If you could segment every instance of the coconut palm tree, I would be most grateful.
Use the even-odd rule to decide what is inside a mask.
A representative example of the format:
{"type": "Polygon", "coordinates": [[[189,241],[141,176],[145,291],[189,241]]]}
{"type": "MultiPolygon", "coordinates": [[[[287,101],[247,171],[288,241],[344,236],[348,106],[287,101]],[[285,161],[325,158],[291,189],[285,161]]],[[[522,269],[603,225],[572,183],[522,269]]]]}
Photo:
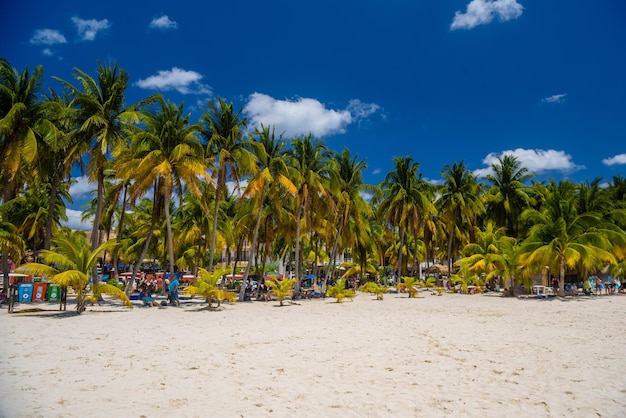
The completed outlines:
{"type": "MultiPolygon", "coordinates": [[[[143,119],[146,128],[139,130],[133,135],[132,152],[133,158],[122,164],[118,164],[118,174],[127,178],[134,178],[135,182],[128,188],[132,198],[142,195],[154,187],[154,211],[163,211],[165,217],[167,250],[170,274],[174,276],[174,253],[170,206],[171,197],[176,193],[182,201],[185,192],[200,196],[199,179],[206,177],[202,146],[196,134],[200,127],[189,123],[190,114],[185,114],[183,105],[175,105],[159,96],[155,99],[159,108],[145,112],[143,119]]],[[[143,248],[147,249],[149,242],[148,240],[143,248]]]]}
{"type": "Polygon", "coordinates": [[[42,139],[38,130],[44,121],[39,96],[43,75],[43,68],[39,65],[31,75],[27,68],[21,72],[11,67],[7,60],[0,58],[0,140],[0,182],[2,189],[0,196],[3,202],[13,199],[21,189],[26,179],[34,178],[33,174],[37,175],[38,143],[42,139]],[[28,166],[29,174],[24,173],[24,165],[28,166]]]}
{"type": "Polygon", "coordinates": [[[505,227],[509,236],[518,236],[519,232],[519,219],[522,211],[529,207],[531,202],[530,188],[524,184],[535,175],[529,173],[527,168],[523,167],[517,157],[510,155],[504,155],[491,165],[494,174],[485,175],[485,179],[492,184],[485,196],[486,204],[486,213],[489,218],[494,219],[498,227],[505,227]]]}
{"type": "MultiPolygon", "coordinates": [[[[81,231],[67,232],[57,236],[53,240],[53,250],[41,250],[40,255],[45,264],[35,263],[27,263],[20,267],[20,271],[47,277],[48,281],[63,287],[72,287],[76,293],[77,311],[80,315],[85,309],[85,302],[88,296],[91,272],[98,262],[99,254],[118,244],[115,240],[107,241],[92,252],[87,242],[86,235],[81,231]]],[[[109,294],[119,299],[128,307],[132,307],[130,301],[124,292],[115,286],[104,283],[92,283],[91,290],[94,297],[104,294],[109,294]]]]}
{"type": "Polygon", "coordinates": [[[219,269],[211,273],[201,267],[198,271],[198,275],[193,284],[185,288],[185,293],[189,295],[200,295],[205,298],[208,304],[207,309],[210,310],[214,310],[218,308],[223,300],[228,299],[232,299],[234,295],[231,296],[232,292],[225,291],[221,289],[219,284],[222,277],[228,273],[230,269],[219,269]]]}
{"type": "MultiPolygon", "coordinates": [[[[296,195],[297,189],[290,178],[294,176],[293,167],[289,167],[285,162],[286,150],[286,141],[282,139],[282,134],[277,139],[273,129],[261,125],[250,137],[249,146],[257,160],[257,170],[249,181],[242,198],[250,197],[256,200],[256,217],[250,250],[250,255],[243,279],[245,284],[249,275],[252,262],[255,258],[255,253],[265,200],[269,193],[275,205],[280,203],[276,199],[281,195],[277,189],[282,188],[290,195],[296,195]]],[[[244,300],[245,288],[243,285],[239,297],[240,301],[244,300]]]]}
{"type": "Polygon", "coordinates": [[[431,213],[434,213],[434,207],[427,192],[426,184],[419,173],[419,163],[413,161],[412,157],[393,157],[395,168],[387,174],[381,186],[382,191],[384,196],[378,207],[378,216],[388,225],[399,230],[399,241],[397,265],[397,277],[402,277],[403,256],[407,232],[416,234],[423,226],[431,213]]]}
{"type": "MultiPolygon", "coordinates": [[[[92,250],[96,248],[101,241],[100,230],[104,198],[105,164],[111,151],[123,140],[125,132],[130,125],[139,123],[141,116],[139,107],[152,101],[153,97],[133,105],[127,106],[125,102],[125,92],[128,85],[129,74],[123,69],[118,69],[117,63],[106,65],[99,63],[95,78],[75,67],[73,76],[81,87],[76,87],[67,81],[56,77],[54,78],[64,85],[77,108],[77,122],[79,126],[76,133],[80,139],[69,151],[68,162],[80,160],[87,153],[90,158],[88,167],[91,180],[97,183],[96,209],[94,216],[91,238],[92,250]]],[[[94,268],[94,281],[98,281],[94,268]]]]}
{"type": "Polygon", "coordinates": [[[280,280],[274,278],[270,278],[265,282],[269,290],[275,295],[279,302],[280,306],[284,305],[284,300],[288,297],[293,297],[294,291],[293,286],[300,280],[293,278],[295,279],[290,279],[284,278],[280,280]]]}
{"type": "Polygon", "coordinates": [[[213,222],[208,270],[213,271],[213,262],[216,246],[219,206],[225,191],[227,179],[230,177],[238,187],[241,174],[246,174],[254,168],[255,162],[254,156],[246,149],[246,141],[243,132],[247,123],[247,119],[241,115],[241,108],[237,113],[233,109],[233,103],[228,103],[219,97],[217,102],[208,102],[206,108],[202,108],[201,125],[201,134],[207,142],[206,156],[217,166],[215,174],[215,192],[213,216],[213,222]]]}
{"type": "MultiPolygon", "coordinates": [[[[375,216],[372,207],[362,198],[362,193],[369,192],[374,193],[373,187],[363,183],[362,173],[368,167],[364,160],[359,160],[356,154],[353,158],[345,147],[341,154],[334,154],[336,170],[332,170],[333,180],[337,185],[333,187],[336,203],[336,231],[333,241],[328,268],[323,282],[322,290],[333,273],[340,237],[345,234],[346,238],[363,236],[354,233],[355,228],[362,231],[368,223],[368,218],[375,216]],[[349,228],[353,224],[354,228],[349,228]]],[[[363,239],[371,242],[369,235],[363,239]]]]}
{"type": "Polygon", "coordinates": [[[295,265],[296,288],[295,293],[297,298],[300,292],[301,258],[300,250],[302,229],[302,219],[309,231],[313,229],[313,209],[321,200],[326,206],[327,212],[333,209],[334,203],[328,189],[332,170],[330,160],[332,154],[322,141],[315,140],[311,134],[303,137],[295,138],[292,142],[291,164],[299,174],[295,182],[298,189],[297,196],[294,203],[296,228],[294,261],[295,265]]]}
{"type": "Polygon", "coordinates": [[[469,233],[477,223],[478,216],[484,213],[485,208],[481,200],[481,188],[474,175],[467,170],[462,161],[451,166],[446,165],[442,173],[444,180],[437,203],[439,213],[446,226],[446,231],[448,242],[447,246],[448,268],[452,272],[452,261],[458,248],[462,248],[469,240],[469,233]]]}
{"type": "Polygon", "coordinates": [[[553,179],[548,187],[551,192],[541,210],[529,209],[523,213],[523,219],[533,225],[529,231],[529,235],[522,244],[519,262],[528,268],[538,271],[544,266],[548,266],[551,272],[559,275],[559,295],[564,296],[564,287],[566,270],[582,266],[586,268],[597,268],[609,263],[615,264],[617,260],[611,250],[616,245],[623,249],[626,242],[626,234],[622,231],[606,224],[600,214],[596,212],[579,213],[574,193],[575,185],[567,180],[557,184],[553,179]]]}

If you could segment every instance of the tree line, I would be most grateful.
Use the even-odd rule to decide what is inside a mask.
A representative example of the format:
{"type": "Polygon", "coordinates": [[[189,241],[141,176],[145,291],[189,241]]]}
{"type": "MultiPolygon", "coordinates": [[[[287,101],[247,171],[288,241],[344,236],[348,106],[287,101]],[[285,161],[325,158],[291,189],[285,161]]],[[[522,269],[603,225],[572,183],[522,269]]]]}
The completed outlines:
{"type": "Polygon", "coordinates": [[[0,57],[0,241],[5,290],[8,285],[8,259],[20,262],[28,251],[50,250],[55,237],[70,233],[64,227],[73,167],[81,169],[95,186],[95,194],[83,216],[93,220],[90,245],[93,251],[114,234],[116,245],[110,247],[112,264],[133,264],[134,275],[147,255],[162,261],[172,275],[176,269],[196,272],[201,267],[213,272],[222,250],[249,251],[245,275],[263,273],[266,260],[282,260],[293,265],[295,277],[302,278],[306,267],[328,280],[334,272],[338,255],[349,252],[353,261],[347,271],[365,280],[392,273],[400,277],[417,274],[419,262],[436,258],[446,260],[450,271],[459,268],[465,277],[501,277],[512,286],[527,282],[545,269],[559,278],[560,294],[564,293],[565,273],[574,272],[583,278],[607,268],[617,277],[624,277],[626,250],[626,180],[620,176],[577,183],[568,180],[540,182],[513,156],[502,156],[491,167],[493,173],[479,180],[461,161],[443,167],[441,185],[426,181],[412,156],[393,157],[393,168],[378,185],[364,184],[362,175],[368,164],[347,149],[336,151],[311,134],[287,138],[271,126],[249,127],[247,117],[221,96],[202,105],[200,120],[194,121],[184,107],[158,94],[132,104],[125,103],[129,74],[116,64],[99,64],[94,75],[75,68],[72,81],[53,77],[60,83],[61,91],[43,87],[43,68],[17,70],[0,57]],[[321,273],[316,270],[320,264],[329,266],[321,273]]]}

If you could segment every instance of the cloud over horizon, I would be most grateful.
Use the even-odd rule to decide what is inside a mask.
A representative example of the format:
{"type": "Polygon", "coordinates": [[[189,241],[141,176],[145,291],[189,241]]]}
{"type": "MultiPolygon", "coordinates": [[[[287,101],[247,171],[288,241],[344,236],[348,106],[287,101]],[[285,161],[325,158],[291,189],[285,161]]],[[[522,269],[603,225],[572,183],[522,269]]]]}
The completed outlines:
{"type": "Polygon", "coordinates": [[[626,163],[626,153],[622,154],[619,154],[609,158],[603,159],[602,162],[603,164],[608,166],[619,165],[625,165],[626,163]]]}
{"type": "Polygon", "coordinates": [[[101,20],[91,19],[82,19],[78,17],[72,17],[71,19],[77,28],[78,34],[81,40],[92,41],[95,39],[98,33],[109,28],[111,23],[106,19],[101,20]]]}
{"type": "Polygon", "coordinates": [[[472,0],[467,6],[465,14],[457,10],[449,30],[468,29],[472,29],[477,26],[491,23],[495,17],[500,21],[503,22],[519,18],[523,13],[524,7],[515,0],[472,0]]]}
{"type": "Polygon", "coordinates": [[[549,171],[571,172],[585,169],[585,167],[575,164],[572,160],[572,156],[560,150],[525,149],[521,148],[513,150],[507,150],[500,153],[490,153],[481,161],[487,166],[472,172],[479,177],[484,177],[489,174],[493,174],[493,170],[491,169],[491,165],[498,162],[498,158],[508,155],[516,157],[523,167],[527,168],[530,173],[539,174],[549,171]]]}
{"type": "Polygon", "coordinates": [[[372,103],[364,103],[357,99],[351,100],[346,109],[340,110],[330,109],[316,99],[308,98],[298,98],[294,100],[279,100],[265,94],[255,92],[249,96],[249,100],[243,109],[250,121],[250,127],[257,127],[262,124],[266,126],[275,126],[278,132],[283,132],[287,136],[294,136],[311,133],[317,137],[322,137],[346,132],[347,126],[359,120],[364,119],[378,111],[380,107],[372,103]]]}
{"type": "Polygon", "coordinates": [[[194,71],[173,67],[172,70],[162,70],[158,71],[157,75],[150,76],[144,79],[141,79],[135,83],[139,87],[145,89],[155,89],[165,91],[175,90],[182,94],[213,94],[210,86],[200,83],[200,80],[204,77],[199,73],[194,71]]]}
{"type": "Polygon", "coordinates": [[[162,15],[161,17],[155,18],[151,21],[149,27],[151,28],[162,29],[166,30],[167,29],[176,29],[178,26],[177,22],[173,21],[166,15],[162,15]]]}

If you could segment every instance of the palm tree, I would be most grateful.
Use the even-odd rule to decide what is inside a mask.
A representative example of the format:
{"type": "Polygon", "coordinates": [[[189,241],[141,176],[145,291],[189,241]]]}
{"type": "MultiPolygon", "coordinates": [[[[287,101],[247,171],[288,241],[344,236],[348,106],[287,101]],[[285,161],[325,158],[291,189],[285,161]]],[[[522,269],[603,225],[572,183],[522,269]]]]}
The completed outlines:
{"type": "Polygon", "coordinates": [[[215,187],[215,199],[213,215],[213,223],[208,270],[212,272],[216,243],[219,205],[226,186],[227,177],[233,178],[238,187],[240,175],[248,172],[254,168],[255,161],[253,156],[246,148],[246,142],[243,135],[243,131],[246,126],[247,118],[241,116],[242,109],[234,113],[232,102],[228,104],[221,98],[216,102],[209,102],[206,108],[202,109],[201,124],[202,124],[201,133],[207,142],[207,157],[217,165],[215,187]]]}
{"type": "Polygon", "coordinates": [[[273,278],[267,280],[266,283],[268,290],[272,291],[278,300],[280,305],[283,306],[283,302],[285,298],[289,297],[293,297],[294,292],[293,288],[295,284],[300,280],[296,279],[289,279],[285,278],[280,280],[273,278]]]}
{"type": "Polygon", "coordinates": [[[24,164],[28,166],[31,171],[26,178],[33,178],[33,174],[37,174],[38,142],[42,138],[38,130],[42,122],[43,116],[38,95],[40,91],[43,74],[42,66],[38,66],[32,74],[26,68],[21,73],[11,67],[7,60],[0,58],[0,139],[0,183],[2,187],[0,198],[5,202],[15,197],[25,181],[24,164]],[[35,168],[35,173],[31,172],[35,168]]]}
{"type": "Polygon", "coordinates": [[[336,170],[333,170],[333,182],[337,182],[337,186],[332,188],[335,192],[336,206],[336,225],[337,229],[330,254],[330,262],[323,282],[322,290],[333,273],[340,237],[345,234],[346,238],[353,237],[359,238],[363,237],[363,241],[371,242],[370,237],[365,237],[361,234],[355,234],[355,229],[363,231],[368,223],[368,219],[374,216],[372,208],[363,198],[361,193],[368,191],[373,193],[373,187],[363,184],[362,173],[368,167],[364,160],[359,160],[356,154],[353,158],[345,147],[341,154],[334,154],[336,170]]]}
{"type": "MultiPolygon", "coordinates": [[[[289,172],[293,169],[285,163],[286,149],[286,141],[282,139],[282,135],[275,137],[274,129],[261,125],[250,138],[249,145],[258,162],[256,171],[250,180],[243,194],[242,198],[249,196],[256,199],[256,216],[249,260],[243,278],[243,283],[247,282],[252,262],[255,257],[255,253],[265,200],[268,194],[270,194],[274,204],[278,203],[277,199],[280,195],[277,189],[282,188],[290,195],[295,195],[297,191],[296,187],[290,179],[294,175],[289,172]]],[[[242,286],[239,298],[243,300],[246,288],[242,286]]]]}
{"type": "Polygon", "coordinates": [[[413,161],[412,157],[394,157],[395,168],[387,174],[381,186],[384,196],[378,207],[379,218],[394,228],[398,228],[399,236],[399,242],[397,268],[397,278],[402,277],[403,259],[407,232],[415,234],[420,230],[434,209],[433,205],[427,192],[427,185],[418,172],[419,168],[419,163],[413,161]]]}
{"type": "MultiPolygon", "coordinates": [[[[140,130],[133,136],[132,153],[134,158],[123,164],[118,164],[118,174],[137,180],[128,189],[133,198],[143,194],[154,186],[154,212],[162,210],[165,216],[167,245],[170,275],[174,276],[174,254],[170,207],[171,198],[176,191],[181,200],[185,191],[200,197],[199,181],[205,174],[202,146],[196,134],[199,126],[189,124],[190,115],[184,113],[183,104],[177,106],[159,96],[155,98],[160,108],[144,113],[145,129],[140,130]]],[[[149,242],[148,240],[143,249],[147,249],[149,242]]],[[[142,257],[136,262],[141,263],[142,257]]]]}
{"type": "Polygon", "coordinates": [[[319,200],[323,201],[327,206],[327,210],[332,210],[334,203],[328,189],[331,169],[330,158],[331,154],[327,147],[320,141],[316,140],[310,134],[301,138],[295,138],[292,142],[292,165],[299,174],[296,182],[298,189],[295,205],[296,232],[295,239],[295,254],[294,258],[295,268],[296,286],[295,295],[299,298],[300,288],[300,276],[301,258],[300,251],[302,222],[303,218],[306,226],[311,231],[313,226],[312,217],[312,209],[319,200]]]}
{"type": "Polygon", "coordinates": [[[442,173],[444,184],[441,190],[441,194],[437,202],[441,218],[446,223],[448,242],[447,249],[448,265],[449,271],[452,272],[452,262],[456,248],[462,248],[464,244],[469,241],[468,233],[476,224],[478,216],[484,212],[484,207],[480,197],[481,186],[477,183],[475,176],[466,169],[463,161],[459,163],[454,163],[452,167],[446,165],[442,173]]]}
{"type": "Polygon", "coordinates": [[[207,310],[214,310],[220,307],[221,302],[229,296],[228,293],[233,293],[220,289],[219,283],[221,278],[228,273],[229,269],[220,269],[211,273],[202,268],[198,270],[199,276],[192,285],[185,287],[185,293],[191,295],[200,295],[204,297],[208,303],[207,310]]]}
{"type": "MultiPolygon", "coordinates": [[[[118,70],[117,62],[112,65],[98,64],[96,79],[79,69],[74,68],[74,77],[80,85],[80,89],[67,81],[54,77],[64,85],[77,107],[79,127],[76,134],[82,139],[69,152],[71,158],[75,161],[81,159],[86,152],[91,156],[88,168],[90,173],[90,180],[97,182],[97,197],[91,241],[92,251],[96,248],[101,240],[100,233],[100,226],[104,198],[105,164],[108,158],[109,152],[121,142],[124,136],[124,132],[130,125],[139,123],[141,117],[139,106],[151,102],[153,98],[149,98],[139,103],[129,106],[125,106],[125,92],[128,85],[129,74],[123,69],[118,70]]],[[[94,280],[98,280],[94,272],[94,280]]]]}
{"type": "Polygon", "coordinates": [[[530,189],[524,184],[535,175],[529,173],[527,168],[521,166],[521,162],[514,156],[506,155],[502,157],[499,157],[497,163],[493,163],[491,166],[493,173],[485,176],[486,180],[492,183],[492,185],[485,196],[486,202],[486,213],[489,218],[494,219],[498,227],[505,227],[509,236],[518,236],[519,232],[519,219],[523,210],[529,207],[531,200],[530,189]]]}
{"type": "MultiPolygon", "coordinates": [[[[71,197],[69,193],[69,177],[71,170],[71,165],[65,160],[72,140],[75,118],[75,111],[72,100],[65,95],[59,95],[51,90],[46,96],[46,101],[41,105],[46,118],[50,122],[43,131],[43,140],[40,147],[43,151],[39,153],[39,164],[41,171],[42,182],[46,182],[50,184],[48,208],[56,208],[58,202],[63,198],[71,203],[71,197]]],[[[50,249],[54,224],[56,220],[54,210],[48,210],[44,238],[43,249],[50,249]]]]}
{"type": "Polygon", "coordinates": [[[587,268],[596,268],[607,263],[617,263],[612,251],[614,244],[624,248],[626,241],[626,234],[617,228],[606,225],[599,213],[593,212],[578,213],[574,192],[575,188],[574,184],[568,181],[564,181],[557,184],[552,180],[548,188],[551,192],[541,210],[529,209],[523,213],[523,218],[533,225],[530,229],[528,237],[521,246],[520,264],[532,270],[538,271],[544,266],[548,266],[551,272],[559,274],[559,295],[564,296],[564,288],[565,276],[567,268],[574,269],[581,265],[587,268]]]}
{"type": "MultiPolygon", "coordinates": [[[[108,241],[92,252],[83,231],[65,232],[67,233],[58,236],[53,239],[54,250],[42,250],[40,256],[46,264],[28,263],[20,267],[21,271],[48,277],[48,281],[64,287],[71,287],[75,290],[77,297],[77,313],[82,313],[85,309],[85,301],[87,296],[91,272],[98,262],[99,254],[118,244],[115,240],[108,241]],[[51,266],[58,266],[57,269],[51,266]]],[[[94,296],[102,294],[109,294],[119,299],[129,307],[132,307],[130,301],[124,292],[115,286],[104,283],[94,283],[91,288],[94,296]]]]}
{"type": "Polygon", "coordinates": [[[9,258],[18,262],[21,260],[26,248],[24,241],[14,225],[4,220],[4,205],[0,205],[0,250],[2,254],[3,289],[8,293],[9,285],[9,275],[10,271],[9,266],[9,258]]]}

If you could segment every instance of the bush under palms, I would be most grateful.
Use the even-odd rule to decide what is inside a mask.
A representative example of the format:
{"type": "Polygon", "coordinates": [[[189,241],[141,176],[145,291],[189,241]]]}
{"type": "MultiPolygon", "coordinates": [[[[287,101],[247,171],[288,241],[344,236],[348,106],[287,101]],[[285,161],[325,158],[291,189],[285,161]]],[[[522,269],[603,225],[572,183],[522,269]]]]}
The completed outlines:
{"type": "Polygon", "coordinates": [[[345,297],[353,299],[355,295],[354,290],[346,288],[346,279],[338,279],[335,285],[329,286],[327,292],[327,296],[336,298],[337,303],[341,303],[345,297]]]}
{"type": "Polygon", "coordinates": [[[228,268],[219,269],[211,273],[205,269],[200,268],[198,272],[199,277],[194,282],[194,284],[185,288],[185,293],[189,295],[200,295],[204,297],[209,305],[208,306],[209,309],[217,309],[223,300],[234,300],[234,292],[225,291],[219,288],[219,281],[221,277],[230,272],[228,268]]]}

